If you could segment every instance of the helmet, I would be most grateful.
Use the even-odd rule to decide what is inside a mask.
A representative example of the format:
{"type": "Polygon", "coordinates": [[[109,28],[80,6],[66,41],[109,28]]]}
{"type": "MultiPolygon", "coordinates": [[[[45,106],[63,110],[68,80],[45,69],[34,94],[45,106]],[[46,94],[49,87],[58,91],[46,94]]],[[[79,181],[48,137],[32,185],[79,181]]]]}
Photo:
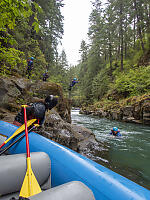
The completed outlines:
{"type": "Polygon", "coordinates": [[[34,57],[29,58],[32,60],[34,60],[34,57]]]}
{"type": "Polygon", "coordinates": [[[73,80],[77,80],[77,78],[73,78],[73,80]]]}
{"type": "Polygon", "coordinates": [[[57,105],[58,101],[58,96],[49,95],[49,97],[48,95],[45,99],[45,103],[46,109],[51,109],[57,105]]]}
{"type": "Polygon", "coordinates": [[[113,127],[113,131],[118,131],[118,128],[117,127],[113,127]]]}

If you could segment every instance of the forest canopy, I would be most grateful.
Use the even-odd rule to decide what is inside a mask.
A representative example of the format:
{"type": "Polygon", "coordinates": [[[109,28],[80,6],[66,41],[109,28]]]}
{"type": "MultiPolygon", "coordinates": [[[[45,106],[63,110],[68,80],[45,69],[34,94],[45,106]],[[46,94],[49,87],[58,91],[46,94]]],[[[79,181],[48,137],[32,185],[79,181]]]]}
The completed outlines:
{"type": "Polygon", "coordinates": [[[63,0],[1,0],[0,5],[0,76],[9,76],[13,75],[22,77],[26,77],[27,61],[30,57],[34,57],[34,65],[31,76],[32,80],[41,79],[42,74],[47,70],[49,74],[49,81],[57,82],[62,86],[67,96],[69,83],[74,76],[80,81],[76,86],[71,89],[72,96],[79,105],[82,102],[93,103],[104,98],[115,100],[119,98],[125,98],[132,95],[139,95],[150,92],[150,81],[149,77],[150,67],[150,0],[107,0],[107,4],[103,5],[101,0],[91,0],[92,10],[89,19],[89,28],[88,33],[89,41],[82,41],[80,47],[80,60],[78,65],[69,68],[66,54],[64,50],[60,53],[58,51],[58,46],[61,42],[64,32],[64,26],[63,22],[64,18],[61,12],[64,6],[63,0]]]}
{"type": "Polygon", "coordinates": [[[31,57],[35,58],[33,71],[32,78],[38,78],[47,70],[52,69],[54,75],[57,67],[57,62],[59,58],[58,55],[57,47],[62,37],[63,33],[63,17],[60,10],[63,6],[62,0],[21,0],[23,1],[15,0],[2,0],[0,3],[0,71],[1,75],[5,75],[17,73],[21,76],[26,76],[27,59],[31,57]]]}
{"type": "Polygon", "coordinates": [[[76,94],[80,99],[84,99],[84,101],[91,103],[98,101],[104,98],[110,98],[115,101],[119,98],[125,98],[134,95],[139,95],[150,92],[150,77],[149,79],[150,60],[150,1],[146,0],[128,0],[124,1],[120,0],[108,0],[104,7],[101,0],[94,0],[92,3],[92,11],[89,20],[89,24],[90,24],[88,33],[89,41],[87,44],[84,40],[81,43],[80,51],[81,59],[79,64],[76,68],[77,75],[80,81],[80,85],[77,89],[76,94]]]}

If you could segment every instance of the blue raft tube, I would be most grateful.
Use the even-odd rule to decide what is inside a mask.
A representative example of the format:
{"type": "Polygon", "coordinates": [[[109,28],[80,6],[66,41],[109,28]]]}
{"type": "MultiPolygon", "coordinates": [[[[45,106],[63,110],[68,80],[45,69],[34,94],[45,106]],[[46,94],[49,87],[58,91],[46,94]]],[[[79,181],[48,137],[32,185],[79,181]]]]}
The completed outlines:
{"type": "MultiPolygon", "coordinates": [[[[29,133],[30,152],[44,152],[48,154],[51,160],[52,178],[52,187],[53,187],[72,181],[81,181],[91,189],[94,195],[96,200],[150,200],[150,191],[147,189],[120,175],[93,161],[75,152],[70,149],[63,146],[34,132],[29,133]]],[[[9,123],[0,120],[0,133],[9,137],[16,131],[18,127],[9,123]]],[[[25,136],[22,140],[9,149],[9,154],[17,154],[26,152],[26,147],[25,136]]],[[[11,143],[9,142],[7,146],[11,143]]]]}

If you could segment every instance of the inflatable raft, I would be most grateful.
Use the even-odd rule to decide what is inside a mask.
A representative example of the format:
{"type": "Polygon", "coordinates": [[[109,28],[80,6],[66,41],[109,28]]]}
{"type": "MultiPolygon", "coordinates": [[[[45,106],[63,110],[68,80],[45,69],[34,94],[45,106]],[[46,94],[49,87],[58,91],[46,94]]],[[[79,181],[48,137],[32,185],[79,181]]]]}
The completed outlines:
{"type": "MultiPolygon", "coordinates": [[[[36,153],[31,153],[31,161],[33,164],[33,170],[42,189],[42,192],[36,195],[29,198],[35,200],[79,200],[130,200],[150,200],[150,191],[124,177],[81,155],[53,141],[33,132],[29,133],[30,152],[38,152],[36,153]]],[[[0,200],[4,200],[9,199],[14,195],[18,195],[25,172],[26,164],[25,156],[26,150],[26,146],[25,137],[9,149],[7,153],[10,155],[6,156],[0,156],[0,200]],[[14,187],[14,181],[16,181],[14,177],[17,177],[17,182],[14,187]]],[[[18,127],[9,123],[0,120],[0,132],[4,140],[5,136],[9,137],[16,131],[18,127]]],[[[11,144],[9,142],[7,145],[11,144]]]]}

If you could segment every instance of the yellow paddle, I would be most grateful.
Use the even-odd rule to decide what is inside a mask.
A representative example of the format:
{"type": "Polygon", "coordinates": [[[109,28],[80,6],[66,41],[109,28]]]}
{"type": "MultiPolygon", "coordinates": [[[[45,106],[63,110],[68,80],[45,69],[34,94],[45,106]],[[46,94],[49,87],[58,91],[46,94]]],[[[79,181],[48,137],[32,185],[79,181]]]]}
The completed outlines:
{"type": "MultiPolygon", "coordinates": [[[[25,135],[25,133],[22,134],[22,135],[9,145],[9,146],[5,148],[0,152],[0,156],[13,146],[15,144],[22,139],[25,135]]],[[[29,129],[28,133],[29,133],[35,128],[41,125],[37,124],[34,124],[32,128],[29,129]]]]}
{"type": "MultiPolygon", "coordinates": [[[[4,143],[0,145],[0,149],[13,138],[19,134],[23,131],[25,130],[25,124],[24,124],[16,130],[13,135],[3,142],[4,143]]],[[[33,120],[28,120],[27,125],[28,127],[34,123],[37,119],[31,119],[33,120]]]]}
{"type": "Polygon", "coordinates": [[[24,107],[24,112],[25,128],[26,141],[27,157],[27,169],[26,173],[21,189],[20,194],[19,196],[24,198],[28,198],[28,197],[32,196],[41,192],[41,189],[39,185],[31,168],[31,164],[30,153],[29,144],[28,131],[27,124],[26,109],[26,105],[21,106],[24,107]]]}

